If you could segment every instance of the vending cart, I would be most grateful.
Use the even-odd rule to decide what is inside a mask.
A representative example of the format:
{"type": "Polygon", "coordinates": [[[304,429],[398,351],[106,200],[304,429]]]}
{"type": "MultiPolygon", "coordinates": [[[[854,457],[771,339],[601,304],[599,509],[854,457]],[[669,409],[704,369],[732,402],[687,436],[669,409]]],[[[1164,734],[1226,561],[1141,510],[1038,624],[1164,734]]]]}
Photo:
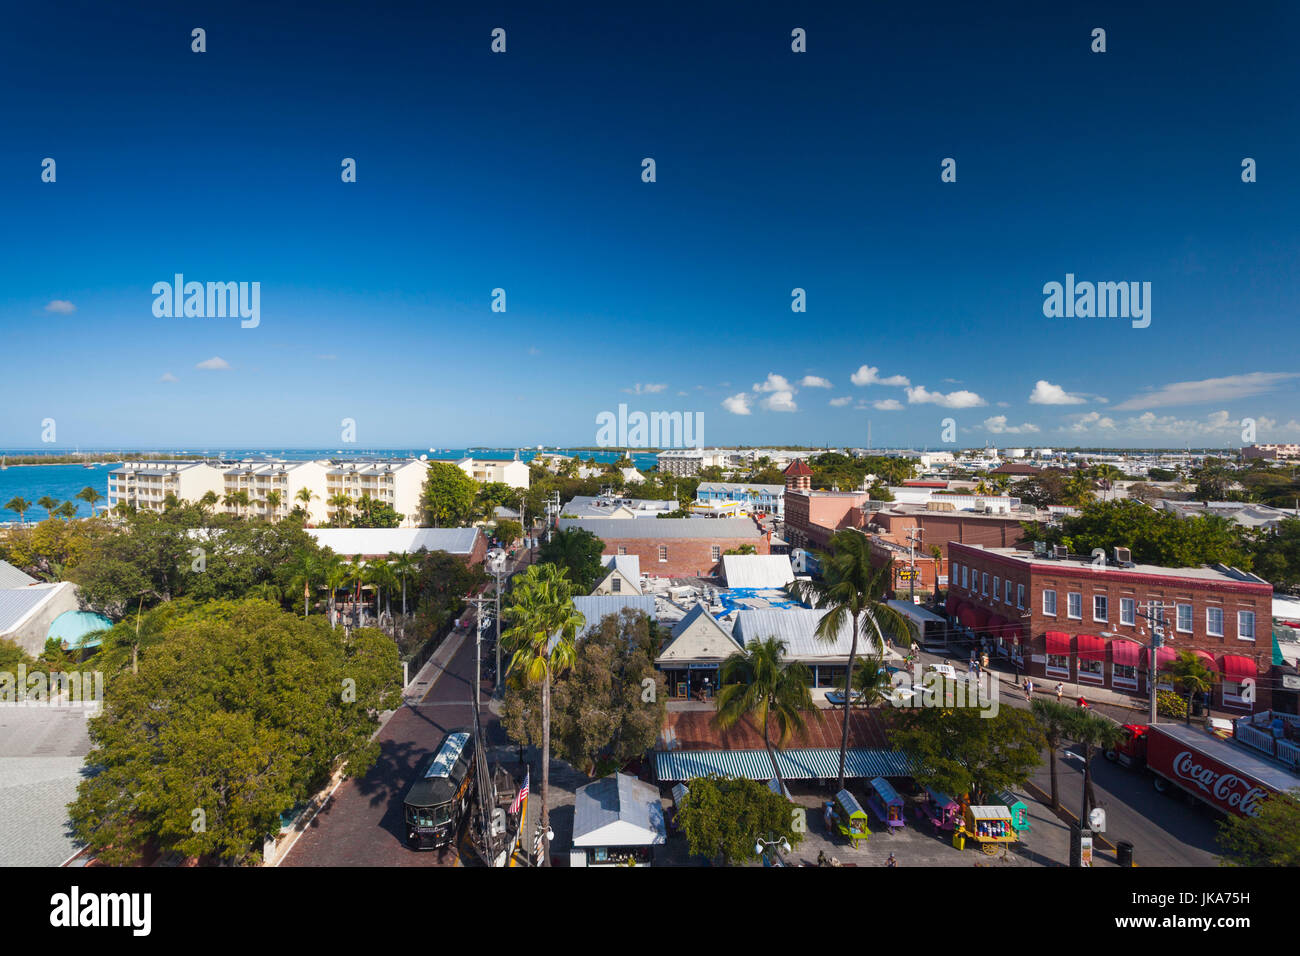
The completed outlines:
{"type": "Polygon", "coordinates": [[[963,826],[954,836],[954,843],[961,849],[964,845],[964,838],[978,843],[985,854],[992,856],[1018,840],[1010,811],[1005,805],[993,805],[971,806],[965,808],[963,826]]]}
{"type": "Polygon", "coordinates": [[[861,841],[870,836],[867,815],[856,798],[846,789],[842,789],[836,795],[832,808],[835,830],[849,841],[852,846],[856,849],[861,841]]]}
{"type": "Polygon", "coordinates": [[[998,801],[1006,806],[1011,814],[1013,828],[1017,834],[1031,829],[1027,805],[1009,791],[1002,791],[997,794],[998,801]]]}
{"type": "Polygon", "coordinates": [[[961,809],[959,804],[944,793],[925,787],[925,796],[917,809],[918,818],[928,819],[936,833],[943,832],[952,832],[959,826],[961,819],[961,809]]]}
{"type": "Polygon", "coordinates": [[[891,784],[882,777],[876,777],[869,782],[866,795],[868,806],[881,822],[885,824],[891,834],[897,829],[905,826],[904,809],[904,801],[891,784]]]}

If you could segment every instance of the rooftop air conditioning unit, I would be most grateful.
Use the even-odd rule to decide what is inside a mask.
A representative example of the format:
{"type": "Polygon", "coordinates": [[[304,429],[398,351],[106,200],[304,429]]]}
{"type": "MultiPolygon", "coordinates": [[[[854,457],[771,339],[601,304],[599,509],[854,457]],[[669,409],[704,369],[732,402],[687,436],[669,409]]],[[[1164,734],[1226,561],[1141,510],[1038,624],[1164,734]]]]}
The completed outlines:
{"type": "Polygon", "coordinates": [[[1068,548],[1064,545],[1054,545],[1054,557],[1060,560],[1064,560],[1068,558],[1068,548]]]}
{"type": "Polygon", "coordinates": [[[1117,546],[1114,549],[1115,560],[1118,565],[1126,567],[1132,565],[1131,553],[1131,549],[1117,546]]]}

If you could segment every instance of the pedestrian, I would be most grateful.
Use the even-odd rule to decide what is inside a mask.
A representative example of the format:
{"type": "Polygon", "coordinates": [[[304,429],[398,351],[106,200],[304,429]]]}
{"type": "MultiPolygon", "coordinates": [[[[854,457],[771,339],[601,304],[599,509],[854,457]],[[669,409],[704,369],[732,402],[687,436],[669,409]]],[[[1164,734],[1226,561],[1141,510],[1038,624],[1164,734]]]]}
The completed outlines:
{"type": "Polygon", "coordinates": [[[1056,696],[1058,703],[1062,701],[1064,690],[1063,683],[1059,682],[1056,686],[1056,696]]]}
{"type": "Polygon", "coordinates": [[[1026,700],[1032,700],[1032,696],[1034,691],[1034,682],[1030,679],[1026,679],[1026,700]]]}
{"type": "Polygon", "coordinates": [[[897,867],[897,860],[894,854],[891,852],[888,857],[887,864],[888,867],[897,867]]]}

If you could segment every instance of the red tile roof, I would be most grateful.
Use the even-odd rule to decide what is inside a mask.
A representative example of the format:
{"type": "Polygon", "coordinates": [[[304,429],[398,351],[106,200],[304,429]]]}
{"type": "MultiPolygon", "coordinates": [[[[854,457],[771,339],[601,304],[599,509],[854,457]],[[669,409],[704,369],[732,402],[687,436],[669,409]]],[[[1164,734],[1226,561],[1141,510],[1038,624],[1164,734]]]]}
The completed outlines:
{"type": "Polygon", "coordinates": [[[808,465],[801,459],[796,459],[784,470],[783,474],[789,477],[807,476],[811,476],[812,472],[808,465]]]}

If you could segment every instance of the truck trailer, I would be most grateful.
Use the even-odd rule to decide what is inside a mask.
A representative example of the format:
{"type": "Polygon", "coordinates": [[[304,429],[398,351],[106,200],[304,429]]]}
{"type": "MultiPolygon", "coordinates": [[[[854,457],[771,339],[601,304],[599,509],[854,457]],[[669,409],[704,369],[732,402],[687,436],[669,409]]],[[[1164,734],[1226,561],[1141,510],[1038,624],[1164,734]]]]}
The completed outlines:
{"type": "Polygon", "coordinates": [[[1271,795],[1300,788],[1300,776],[1281,762],[1267,759],[1238,742],[1213,735],[1201,727],[1170,723],[1150,725],[1123,725],[1124,740],[1105,756],[1125,766],[1145,767],[1151,774],[1156,791],[1167,792],[1171,787],[1220,812],[1245,817],[1257,817],[1261,806],[1271,795]]]}

